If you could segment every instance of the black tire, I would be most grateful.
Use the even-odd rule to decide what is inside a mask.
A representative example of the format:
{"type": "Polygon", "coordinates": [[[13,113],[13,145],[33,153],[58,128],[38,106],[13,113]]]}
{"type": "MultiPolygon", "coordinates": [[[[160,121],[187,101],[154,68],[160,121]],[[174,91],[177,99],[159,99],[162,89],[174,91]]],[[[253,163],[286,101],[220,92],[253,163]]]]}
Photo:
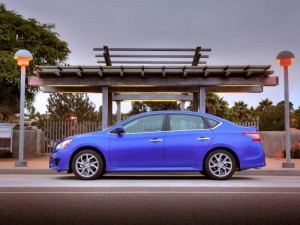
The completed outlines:
{"type": "Polygon", "coordinates": [[[223,150],[219,149],[221,150],[216,150],[208,154],[208,155],[205,160],[205,172],[208,177],[215,180],[225,180],[231,178],[234,173],[236,169],[236,161],[232,154],[225,150],[223,150]]]}
{"type": "Polygon", "coordinates": [[[84,150],[79,152],[78,152],[73,159],[72,164],[72,169],[76,177],[77,177],[83,180],[91,180],[96,179],[100,176],[101,176],[104,171],[104,165],[102,157],[96,152],[91,150],[84,150]]]}

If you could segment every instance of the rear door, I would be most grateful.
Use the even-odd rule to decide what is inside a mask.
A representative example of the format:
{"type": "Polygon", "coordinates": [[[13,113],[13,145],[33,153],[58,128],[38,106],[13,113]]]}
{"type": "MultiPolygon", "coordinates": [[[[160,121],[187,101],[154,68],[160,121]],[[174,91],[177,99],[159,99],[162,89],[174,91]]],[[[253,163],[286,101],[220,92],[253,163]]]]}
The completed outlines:
{"type": "Polygon", "coordinates": [[[200,161],[204,151],[208,149],[214,137],[214,133],[208,127],[206,123],[201,116],[180,114],[169,114],[169,128],[166,133],[165,142],[165,149],[166,167],[193,167],[196,163],[200,161]]]}

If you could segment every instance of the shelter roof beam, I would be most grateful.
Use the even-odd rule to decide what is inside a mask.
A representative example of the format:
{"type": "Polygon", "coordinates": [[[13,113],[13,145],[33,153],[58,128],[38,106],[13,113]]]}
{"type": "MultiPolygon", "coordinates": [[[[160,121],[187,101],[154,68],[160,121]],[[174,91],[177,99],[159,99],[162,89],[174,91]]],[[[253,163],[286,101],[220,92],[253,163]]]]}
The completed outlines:
{"type": "MultiPolygon", "coordinates": [[[[156,86],[179,86],[183,85],[190,86],[197,85],[201,86],[230,85],[238,85],[253,86],[257,85],[262,86],[274,86],[278,85],[278,77],[250,77],[246,79],[242,77],[235,77],[231,76],[225,79],[221,77],[210,77],[210,79],[203,77],[191,77],[187,78],[168,76],[168,79],[164,79],[155,76],[150,79],[147,79],[147,85],[156,86]]],[[[82,77],[79,79],[74,79],[74,77],[61,77],[58,83],[57,78],[51,77],[44,78],[44,77],[31,76],[29,79],[29,85],[34,86],[121,86],[145,86],[145,80],[140,77],[133,77],[129,76],[123,77],[115,77],[112,80],[111,77],[106,77],[104,76],[101,80],[97,77],[82,77]]]]}
{"type": "MultiPolygon", "coordinates": [[[[184,86],[180,87],[109,87],[109,92],[112,93],[153,93],[154,90],[157,93],[181,93],[185,92],[190,93],[197,92],[200,86],[184,86]]],[[[262,86],[251,86],[247,87],[243,86],[226,86],[228,87],[220,86],[206,86],[206,92],[221,93],[260,93],[264,90],[262,86]]],[[[80,93],[101,93],[102,88],[97,86],[95,87],[60,87],[46,86],[42,88],[45,93],[75,93],[73,92],[80,93]]]]}

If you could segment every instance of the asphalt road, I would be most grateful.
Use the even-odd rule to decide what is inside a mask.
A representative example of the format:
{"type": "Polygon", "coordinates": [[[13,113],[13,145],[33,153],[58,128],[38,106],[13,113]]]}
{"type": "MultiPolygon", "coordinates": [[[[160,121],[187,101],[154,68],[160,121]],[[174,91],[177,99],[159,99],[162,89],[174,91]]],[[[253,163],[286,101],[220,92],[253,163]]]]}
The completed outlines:
{"type": "Polygon", "coordinates": [[[300,177],[265,177],[261,176],[239,177],[226,181],[213,181],[200,177],[185,176],[180,178],[171,176],[113,176],[91,182],[76,180],[73,176],[65,175],[32,176],[28,175],[0,175],[0,225],[57,224],[96,224],[100,225],[115,224],[210,224],[219,225],[224,224],[228,225],[235,224],[299,224],[300,218],[300,177]]]}

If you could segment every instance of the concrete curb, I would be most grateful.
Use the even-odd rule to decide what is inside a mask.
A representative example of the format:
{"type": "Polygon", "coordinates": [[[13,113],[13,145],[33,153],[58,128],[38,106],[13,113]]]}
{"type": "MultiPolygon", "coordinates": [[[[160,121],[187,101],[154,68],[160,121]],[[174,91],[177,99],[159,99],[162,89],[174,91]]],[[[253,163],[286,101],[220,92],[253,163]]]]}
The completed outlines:
{"type": "Polygon", "coordinates": [[[22,175],[54,175],[58,173],[58,172],[48,169],[21,169],[15,168],[17,169],[0,169],[0,175],[7,175],[11,174],[22,175]]]}
{"type": "Polygon", "coordinates": [[[263,176],[300,176],[300,171],[298,170],[244,170],[246,171],[236,172],[235,175],[246,175],[263,176]]]}

